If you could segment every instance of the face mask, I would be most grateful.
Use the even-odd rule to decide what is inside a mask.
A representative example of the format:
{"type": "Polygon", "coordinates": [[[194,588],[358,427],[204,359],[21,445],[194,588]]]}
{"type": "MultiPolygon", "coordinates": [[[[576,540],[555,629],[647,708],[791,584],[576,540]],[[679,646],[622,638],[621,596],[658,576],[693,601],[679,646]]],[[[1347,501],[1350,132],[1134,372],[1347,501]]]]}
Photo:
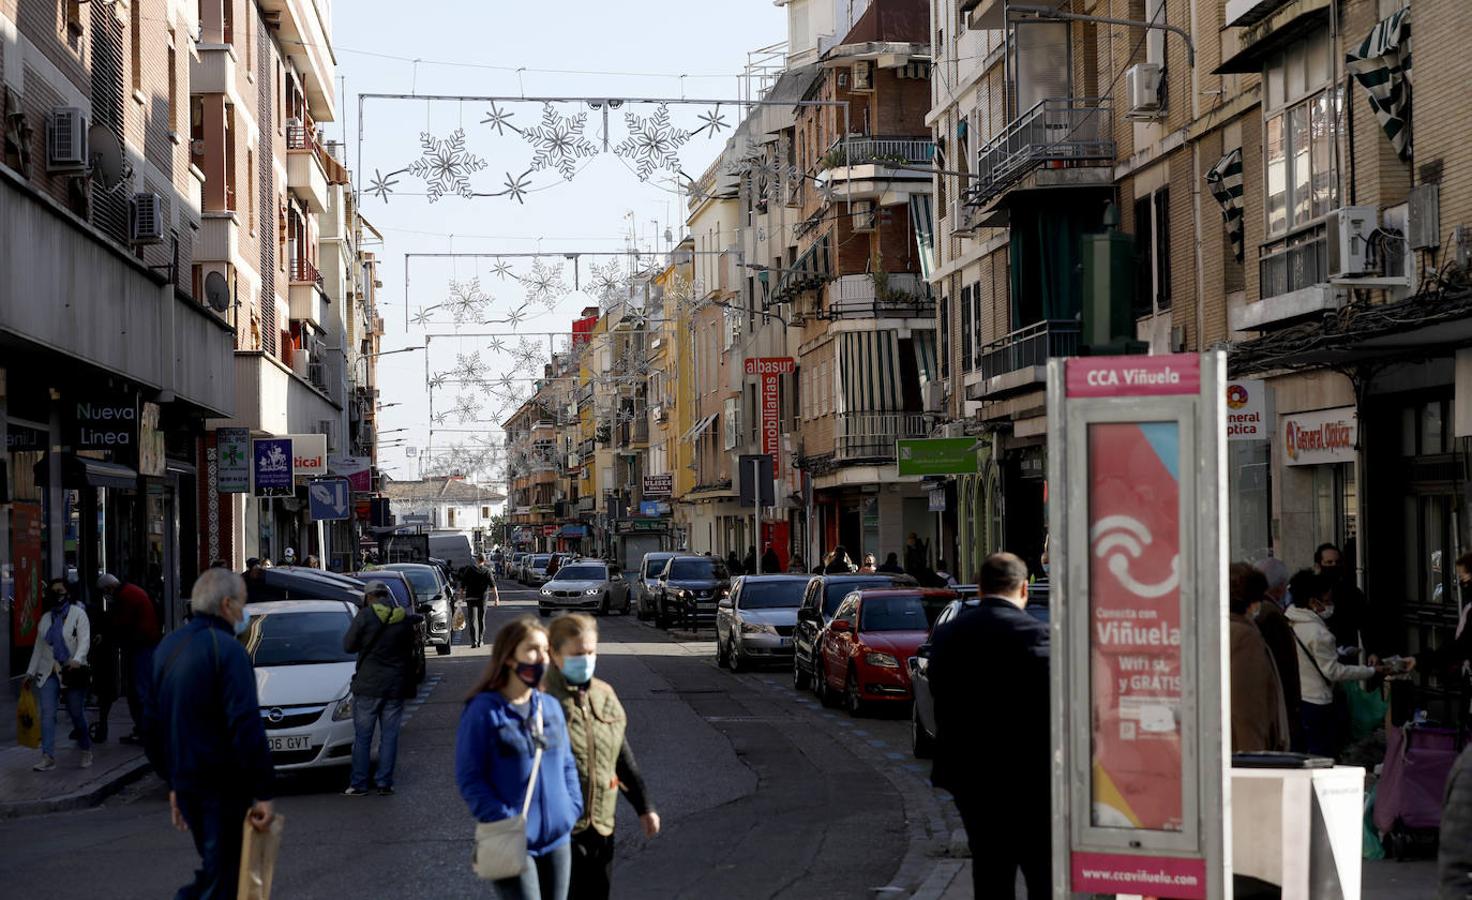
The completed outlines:
{"type": "Polygon", "coordinates": [[[1042,572],[1046,575],[1050,573],[1050,564],[1045,562],[1041,564],[1041,568],[1042,572]]]}
{"type": "Polygon", "coordinates": [[[534,688],[539,685],[545,673],[546,666],[544,662],[532,663],[518,663],[514,664],[516,675],[528,686],[534,688]]]}
{"type": "Polygon", "coordinates": [[[1323,620],[1327,621],[1332,617],[1335,607],[1331,604],[1322,608],[1322,609],[1319,613],[1319,617],[1323,620]]]}
{"type": "Polygon", "coordinates": [[[565,657],[560,669],[565,679],[571,684],[580,685],[589,683],[593,676],[596,665],[596,654],[586,654],[588,655],[570,656],[565,657]]]}
{"type": "Polygon", "coordinates": [[[233,628],[234,632],[237,636],[243,634],[247,629],[251,616],[250,609],[246,606],[241,607],[242,614],[241,619],[237,622],[233,623],[233,628]]]}

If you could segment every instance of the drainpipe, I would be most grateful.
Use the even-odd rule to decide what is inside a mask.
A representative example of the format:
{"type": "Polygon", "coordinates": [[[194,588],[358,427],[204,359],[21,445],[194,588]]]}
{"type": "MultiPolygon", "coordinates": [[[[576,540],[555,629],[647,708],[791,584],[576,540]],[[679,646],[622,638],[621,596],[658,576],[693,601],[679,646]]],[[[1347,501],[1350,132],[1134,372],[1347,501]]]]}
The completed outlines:
{"type": "Polygon", "coordinates": [[[1195,269],[1195,293],[1196,347],[1198,351],[1207,349],[1203,333],[1205,304],[1205,282],[1203,270],[1202,199],[1202,182],[1205,180],[1201,177],[1200,142],[1192,142],[1192,172],[1193,234],[1195,269]]]}

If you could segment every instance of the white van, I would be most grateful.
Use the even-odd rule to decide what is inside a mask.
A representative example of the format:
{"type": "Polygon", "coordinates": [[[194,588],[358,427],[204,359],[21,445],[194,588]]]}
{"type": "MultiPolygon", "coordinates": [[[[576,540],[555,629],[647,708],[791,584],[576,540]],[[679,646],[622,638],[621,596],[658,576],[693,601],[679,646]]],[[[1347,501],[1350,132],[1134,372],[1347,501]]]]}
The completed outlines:
{"type": "Polygon", "coordinates": [[[452,571],[457,573],[463,568],[474,564],[473,546],[469,535],[463,532],[441,532],[429,534],[429,556],[445,560],[450,564],[452,571]]]}

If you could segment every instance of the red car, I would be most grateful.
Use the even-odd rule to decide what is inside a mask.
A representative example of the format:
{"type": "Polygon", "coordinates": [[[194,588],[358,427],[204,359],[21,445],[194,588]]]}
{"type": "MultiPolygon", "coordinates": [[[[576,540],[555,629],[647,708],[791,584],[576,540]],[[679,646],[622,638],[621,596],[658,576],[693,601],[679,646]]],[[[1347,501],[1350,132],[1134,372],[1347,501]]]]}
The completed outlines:
{"type": "Polygon", "coordinates": [[[906,661],[927,638],[931,621],[958,595],[946,589],[877,589],[852,592],[841,602],[820,638],[818,691],[825,703],[841,697],[850,714],[859,714],[871,703],[909,702],[913,695],[906,661]]]}

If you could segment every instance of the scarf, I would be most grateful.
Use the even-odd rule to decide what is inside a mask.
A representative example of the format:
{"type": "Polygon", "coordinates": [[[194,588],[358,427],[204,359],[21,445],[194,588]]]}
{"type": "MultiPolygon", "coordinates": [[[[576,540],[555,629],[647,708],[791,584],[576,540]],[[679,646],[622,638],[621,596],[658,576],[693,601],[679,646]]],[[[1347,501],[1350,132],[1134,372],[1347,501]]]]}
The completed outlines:
{"type": "Polygon", "coordinates": [[[71,660],[71,654],[66,644],[64,634],[65,622],[72,608],[70,601],[66,601],[51,611],[51,620],[46,635],[46,641],[51,648],[58,664],[65,665],[71,660]]]}
{"type": "Polygon", "coordinates": [[[374,612],[384,625],[394,624],[405,620],[406,616],[405,610],[401,607],[395,606],[392,607],[382,604],[375,603],[370,605],[374,612]]]}

